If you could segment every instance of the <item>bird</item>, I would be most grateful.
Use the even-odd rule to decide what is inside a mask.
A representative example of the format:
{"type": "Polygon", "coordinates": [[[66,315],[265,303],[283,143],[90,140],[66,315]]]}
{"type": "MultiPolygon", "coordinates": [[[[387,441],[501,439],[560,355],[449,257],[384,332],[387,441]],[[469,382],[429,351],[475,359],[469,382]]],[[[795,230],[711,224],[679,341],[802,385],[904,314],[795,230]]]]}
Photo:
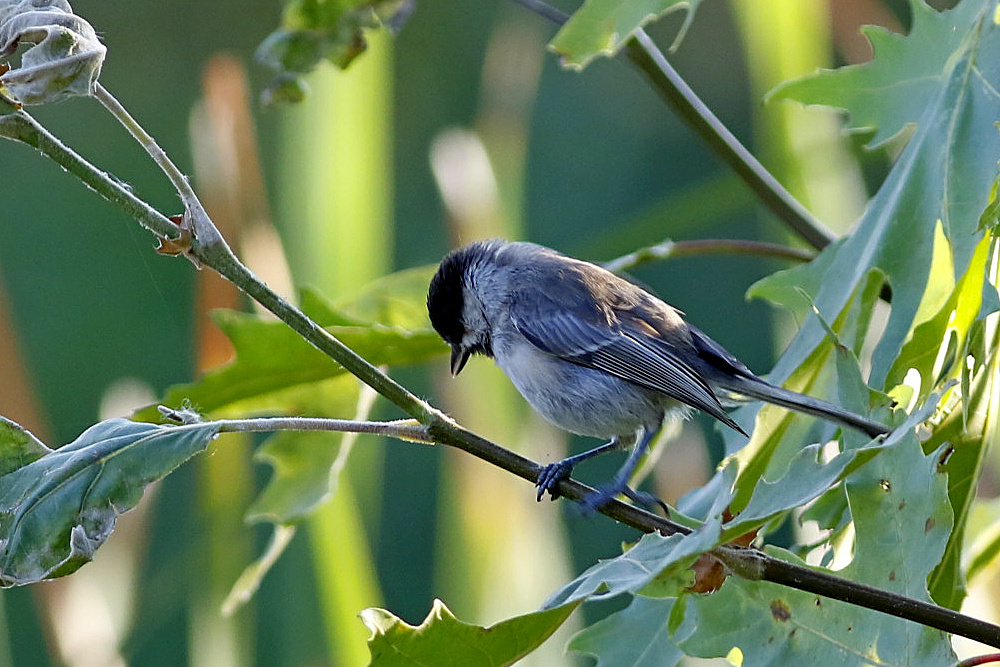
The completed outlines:
{"type": "Polygon", "coordinates": [[[542,467],[536,482],[538,501],[548,492],[552,500],[559,497],[558,486],[580,462],[619,448],[633,448],[612,480],[582,500],[585,508],[597,510],[619,494],[646,506],[662,502],[628,487],[631,476],[668,415],[686,415],[693,407],[745,436],[749,435],[724,411],[723,402],[764,401],[855,429],[874,439],[891,432],[887,426],[823,400],[778,387],[755,375],[744,363],[684,318],[682,313],[643,288],[595,264],[569,257],[542,245],[496,239],[471,243],[446,254],[428,286],[427,309],[432,326],[451,349],[450,370],[458,376],[472,354],[492,358],[534,410],[559,428],[583,436],[608,439],[607,443],[542,467]]]}

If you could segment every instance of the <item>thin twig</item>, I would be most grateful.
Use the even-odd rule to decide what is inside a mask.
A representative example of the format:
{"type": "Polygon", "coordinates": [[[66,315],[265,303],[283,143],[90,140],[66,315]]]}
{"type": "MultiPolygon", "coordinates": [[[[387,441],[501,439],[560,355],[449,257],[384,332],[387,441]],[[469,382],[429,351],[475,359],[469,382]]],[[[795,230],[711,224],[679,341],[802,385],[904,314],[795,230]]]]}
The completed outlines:
{"type": "Polygon", "coordinates": [[[413,420],[401,420],[385,422],[379,421],[355,420],[302,417],[267,417],[265,418],[230,419],[215,420],[211,423],[219,424],[219,432],[260,432],[283,431],[323,431],[368,434],[392,437],[407,441],[426,443],[433,443],[433,439],[429,436],[426,428],[413,420]]]}
{"type": "Polygon", "coordinates": [[[225,243],[217,227],[210,220],[188,179],[178,168],[158,144],[105,87],[98,82],[95,86],[94,96],[129,132],[150,156],[154,163],[158,165],[170,181],[180,198],[188,216],[184,221],[191,225],[191,230],[202,245],[225,243]]]}
{"type": "MultiPolygon", "coordinates": [[[[687,84],[641,27],[625,45],[625,51],[628,58],[647,78],[655,90],[683,121],[725,162],[729,165],[757,196],[766,207],[808,243],[819,251],[837,237],[817,219],[772,175],[714,114],[687,84]]],[[[527,8],[557,25],[565,23],[570,16],[540,0],[515,0],[527,8]]]]}
{"type": "Polygon", "coordinates": [[[75,176],[101,196],[120,207],[141,225],[161,238],[176,239],[179,233],[176,225],[146,202],[133,194],[129,188],[103,171],[99,170],[49,132],[24,110],[0,115],[0,136],[32,146],[75,176]]]}
{"type": "Polygon", "coordinates": [[[955,664],[954,667],[978,667],[976,666],[992,663],[1000,663],[1000,653],[994,653],[970,657],[955,664]]]}
{"type": "Polygon", "coordinates": [[[606,269],[613,272],[626,271],[649,262],[671,258],[724,254],[750,255],[802,262],[808,262],[816,257],[814,252],[766,242],[737,239],[705,239],[681,241],[673,241],[668,239],[656,245],[645,247],[601,264],[606,269]]]}

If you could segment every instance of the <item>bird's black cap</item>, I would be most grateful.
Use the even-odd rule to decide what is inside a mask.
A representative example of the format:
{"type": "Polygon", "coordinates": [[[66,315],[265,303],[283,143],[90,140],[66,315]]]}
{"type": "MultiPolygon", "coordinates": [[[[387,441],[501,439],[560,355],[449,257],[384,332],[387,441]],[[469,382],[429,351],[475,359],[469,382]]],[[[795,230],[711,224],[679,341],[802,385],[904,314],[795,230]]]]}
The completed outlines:
{"type": "Polygon", "coordinates": [[[454,347],[461,344],[465,329],[462,317],[464,306],[464,276],[470,262],[468,248],[462,248],[452,252],[443,259],[436,273],[430,282],[427,297],[427,308],[431,324],[445,342],[454,347]]]}
{"type": "Polygon", "coordinates": [[[463,319],[467,287],[472,288],[476,265],[495,260],[498,252],[507,243],[500,240],[475,242],[453,251],[443,259],[429,286],[427,300],[428,313],[433,327],[452,348],[452,372],[458,374],[470,354],[475,353],[493,356],[488,332],[483,332],[484,338],[473,343],[467,347],[463,347],[463,339],[467,332],[467,324],[463,319]]]}

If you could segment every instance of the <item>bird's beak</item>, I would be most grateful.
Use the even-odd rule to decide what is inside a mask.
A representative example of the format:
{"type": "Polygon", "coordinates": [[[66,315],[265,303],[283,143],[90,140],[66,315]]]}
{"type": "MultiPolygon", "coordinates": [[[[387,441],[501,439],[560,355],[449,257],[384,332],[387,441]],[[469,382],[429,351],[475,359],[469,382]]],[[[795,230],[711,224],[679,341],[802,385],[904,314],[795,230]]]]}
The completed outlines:
{"type": "Polygon", "coordinates": [[[453,375],[459,374],[464,367],[471,353],[471,350],[459,345],[453,345],[450,362],[451,371],[453,375]]]}

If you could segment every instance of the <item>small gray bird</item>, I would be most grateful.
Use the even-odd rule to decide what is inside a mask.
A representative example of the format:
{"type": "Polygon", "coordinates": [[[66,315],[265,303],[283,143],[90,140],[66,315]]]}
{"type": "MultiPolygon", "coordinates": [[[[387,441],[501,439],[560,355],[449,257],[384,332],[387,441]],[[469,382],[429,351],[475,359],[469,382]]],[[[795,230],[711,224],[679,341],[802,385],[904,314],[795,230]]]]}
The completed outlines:
{"type": "Polygon", "coordinates": [[[595,510],[620,493],[647,506],[650,498],[629,488],[628,481],[667,414],[698,408],[746,436],[745,431],[725,413],[718,396],[737,401],[762,400],[860,430],[873,438],[890,432],[886,426],[832,404],[772,385],[759,377],[724,348],[682,318],[680,312],[643,289],[594,264],[570,258],[540,245],[493,240],[473,243],[447,254],[429,285],[427,304],[432,326],[451,347],[451,372],[457,375],[474,352],[493,358],[532,407],[551,423],[575,434],[611,439],[606,444],[546,466],[536,481],[538,501],[546,491],[558,498],[558,485],[579,462],[616,448],[636,445],[611,482],[583,502],[595,510]]]}

